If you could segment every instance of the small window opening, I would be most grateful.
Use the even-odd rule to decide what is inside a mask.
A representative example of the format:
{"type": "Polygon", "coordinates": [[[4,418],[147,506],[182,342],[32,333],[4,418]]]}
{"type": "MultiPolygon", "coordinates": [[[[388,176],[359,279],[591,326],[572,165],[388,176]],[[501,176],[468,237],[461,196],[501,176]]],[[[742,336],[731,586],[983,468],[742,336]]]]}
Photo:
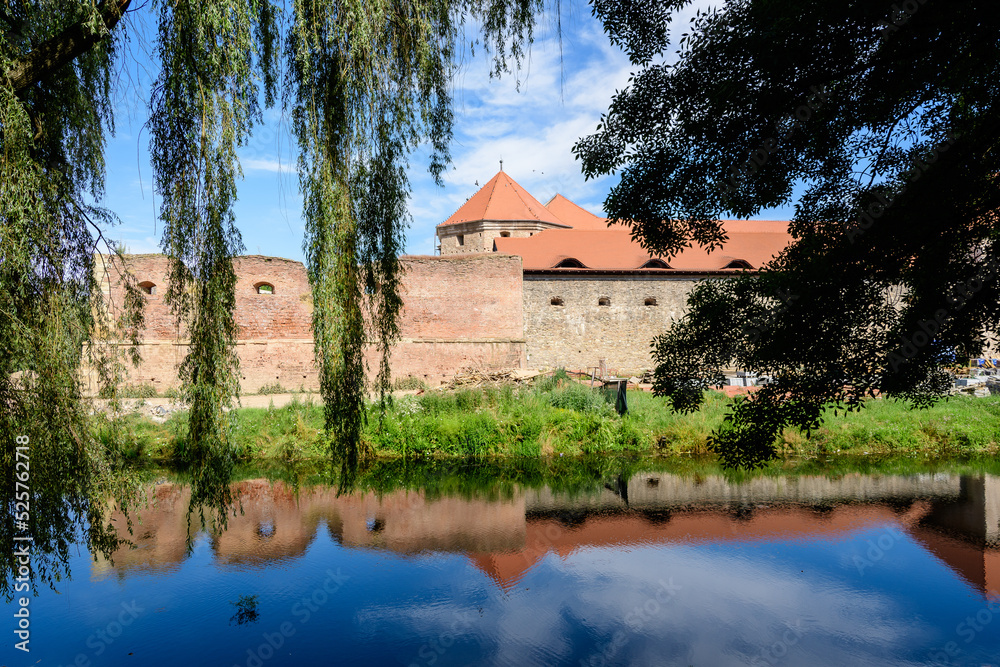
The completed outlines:
{"type": "Polygon", "coordinates": [[[734,260],[725,266],[724,269],[753,269],[749,262],[743,260],[737,259],[739,260],[734,260]]]}
{"type": "Polygon", "coordinates": [[[501,237],[505,238],[510,237],[510,232],[508,231],[501,231],[500,234],[501,237]]]}
{"type": "Polygon", "coordinates": [[[465,242],[465,238],[464,235],[457,235],[456,237],[458,246],[464,246],[465,242]]]}
{"type": "Polygon", "coordinates": [[[670,268],[668,264],[662,260],[658,259],[652,259],[643,264],[641,268],[652,269],[668,269],[670,268]]]}
{"type": "Polygon", "coordinates": [[[647,297],[644,301],[644,305],[647,306],[657,306],[657,299],[654,297],[647,297]]]}
{"type": "Polygon", "coordinates": [[[260,283],[254,286],[258,294],[274,294],[274,288],[272,284],[266,283],[260,283]]]}
{"type": "Polygon", "coordinates": [[[562,298],[557,296],[555,296],[550,299],[550,304],[554,306],[563,306],[564,302],[562,298]]]}
{"type": "Polygon", "coordinates": [[[580,261],[574,258],[566,258],[556,264],[554,268],[587,268],[580,261]]]}
{"type": "Polygon", "coordinates": [[[598,305],[601,306],[610,306],[610,298],[606,297],[601,297],[598,301],[598,305]]]}
{"type": "Polygon", "coordinates": [[[156,295],[157,292],[155,284],[149,281],[145,281],[138,284],[140,288],[145,294],[152,295],[156,295]]]}

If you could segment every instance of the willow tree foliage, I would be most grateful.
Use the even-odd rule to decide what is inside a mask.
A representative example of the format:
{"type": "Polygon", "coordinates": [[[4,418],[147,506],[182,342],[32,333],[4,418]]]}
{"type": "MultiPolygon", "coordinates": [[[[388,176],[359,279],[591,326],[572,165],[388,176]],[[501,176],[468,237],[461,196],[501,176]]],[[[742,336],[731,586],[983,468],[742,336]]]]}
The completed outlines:
{"type": "Polygon", "coordinates": [[[192,501],[199,505],[204,501],[228,505],[232,461],[228,419],[225,412],[239,390],[238,361],[235,348],[238,333],[234,315],[236,275],[231,260],[244,249],[233,211],[240,171],[235,149],[249,138],[254,122],[261,120],[260,97],[272,105],[275,94],[276,10],[268,0],[163,1],[158,3],[158,54],[162,69],[154,85],[150,111],[151,149],[156,189],[161,198],[160,217],[163,223],[162,247],[172,262],[165,300],[185,327],[190,347],[179,369],[185,396],[190,406],[186,458],[193,462],[192,501]]]}
{"type": "Polygon", "coordinates": [[[142,322],[138,287],[130,283],[125,304],[109,305],[100,287],[101,273],[95,269],[94,252],[110,249],[99,243],[100,225],[112,221],[113,214],[93,204],[104,193],[104,135],[113,128],[110,95],[118,40],[108,37],[128,3],[106,3],[97,8],[88,3],[21,2],[0,4],[0,444],[0,483],[6,516],[0,527],[3,592],[9,596],[16,567],[14,535],[32,537],[32,565],[35,581],[53,581],[63,577],[71,543],[83,533],[96,550],[109,551],[118,541],[102,512],[102,501],[109,493],[127,502],[125,478],[114,473],[115,448],[95,439],[81,404],[80,364],[88,358],[105,390],[120,382],[123,362],[115,345],[86,345],[95,337],[134,341],[142,322]],[[15,510],[28,512],[30,520],[15,524],[15,510]],[[14,445],[28,443],[19,460],[14,445]]]}
{"type": "Polygon", "coordinates": [[[656,390],[683,411],[696,408],[704,389],[720,382],[724,368],[736,367],[772,377],[776,380],[737,405],[712,442],[728,463],[755,466],[773,456],[775,439],[785,427],[817,428],[826,406],[854,409],[876,395],[902,398],[922,407],[943,395],[951,384],[941,365],[981,354],[989,332],[1000,327],[1000,189],[1000,65],[994,55],[1000,34],[1000,15],[982,1],[862,0],[731,0],[681,26],[671,26],[671,18],[688,0],[639,3],[596,0],[595,9],[612,41],[623,46],[638,69],[628,88],[616,94],[596,133],[580,140],[575,149],[589,176],[620,171],[621,180],[605,201],[609,217],[626,221],[647,249],[669,255],[692,243],[711,248],[725,241],[719,217],[753,217],[766,208],[794,203],[793,245],[755,275],[699,285],[689,300],[689,315],[654,343],[656,390]],[[668,64],[666,54],[678,47],[676,60],[668,64]]]}
{"type": "MultiPolygon", "coordinates": [[[[129,484],[121,474],[114,424],[98,439],[81,393],[80,370],[85,359],[106,394],[114,398],[142,328],[142,296],[117,250],[102,242],[101,230],[115,221],[113,212],[103,209],[105,136],[114,130],[113,90],[121,84],[116,69],[131,29],[130,12],[148,11],[157,29],[148,37],[159,68],[151,93],[148,126],[164,253],[172,260],[166,297],[190,345],[179,374],[191,409],[185,454],[192,465],[194,504],[226,508],[231,464],[227,410],[238,390],[233,258],[244,250],[233,208],[241,173],[236,150],[249,139],[264,107],[276,104],[283,71],[285,106],[291,111],[300,149],[299,163],[307,225],[306,252],[314,299],[314,328],[328,430],[337,453],[356,457],[366,395],[366,348],[376,351],[378,388],[383,396],[389,384],[388,352],[398,333],[400,251],[407,219],[407,159],[423,141],[432,147],[431,171],[438,178],[447,161],[452,119],[449,87],[466,22],[476,25],[477,43],[493,54],[495,75],[520,62],[542,0],[297,0],[283,5],[266,0],[157,0],[137,6],[130,0],[11,0],[0,3],[0,344],[0,438],[5,508],[15,509],[15,437],[27,436],[31,444],[31,531],[36,543],[36,572],[58,579],[70,540],[85,530],[91,547],[107,553],[117,542],[101,512],[110,493],[127,504],[129,484]],[[110,304],[104,292],[116,281],[125,283],[126,303],[110,304]]],[[[13,568],[10,522],[0,526],[6,585],[13,568]]]]}
{"type": "Polygon", "coordinates": [[[413,0],[406,2],[296,0],[286,48],[289,74],[289,98],[300,149],[299,172],[305,204],[307,261],[314,302],[313,326],[327,429],[335,450],[349,458],[357,457],[365,393],[365,347],[372,343],[380,359],[376,385],[382,397],[389,385],[389,348],[398,336],[397,317],[400,307],[398,259],[408,219],[406,209],[409,186],[405,172],[409,154],[423,140],[433,148],[430,169],[437,179],[449,158],[448,147],[452,129],[450,86],[460,27],[468,16],[482,24],[487,46],[492,47],[498,72],[505,69],[508,57],[519,63],[523,45],[530,41],[534,15],[541,7],[540,0],[413,0]]]}

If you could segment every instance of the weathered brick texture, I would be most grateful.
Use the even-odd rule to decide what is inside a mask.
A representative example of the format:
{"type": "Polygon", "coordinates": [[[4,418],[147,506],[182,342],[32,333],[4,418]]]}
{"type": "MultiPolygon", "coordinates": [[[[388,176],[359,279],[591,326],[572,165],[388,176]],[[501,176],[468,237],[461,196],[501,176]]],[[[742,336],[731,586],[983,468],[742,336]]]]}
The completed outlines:
{"type": "MultiPolygon", "coordinates": [[[[458,257],[402,257],[404,306],[401,321],[401,339],[391,353],[393,377],[416,376],[435,383],[450,377],[462,367],[524,367],[524,351],[520,257],[493,254],[458,257]]],[[[312,304],[305,268],[301,263],[279,258],[248,256],[233,260],[237,274],[236,319],[240,333],[238,348],[242,392],[255,393],[264,385],[278,383],[287,389],[319,388],[311,330],[312,304]],[[265,283],[273,288],[271,293],[258,293],[258,287],[265,283]]],[[[127,261],[138,282],[154,286],[154,293],[144,296],[146,304],[141,366],[130,371],[129,383],[151,384],[161,391],[178,385],[177,371],[187,351],[185,328],[179,327],[162,297],[167,285],[168,261],[163,255],[133,255],[127,261]]],[[[122,303],[123,293],[119,272],[112,267],[106,272],[99,266],[104,290],[116,304],[122,303]]],[[[374,374],[379,365],[376,353],[372,349],[365,355],[374,374]]],[[[88,372],[85,380],[90,391],[97,389],[93,373],[88,372]]]]}

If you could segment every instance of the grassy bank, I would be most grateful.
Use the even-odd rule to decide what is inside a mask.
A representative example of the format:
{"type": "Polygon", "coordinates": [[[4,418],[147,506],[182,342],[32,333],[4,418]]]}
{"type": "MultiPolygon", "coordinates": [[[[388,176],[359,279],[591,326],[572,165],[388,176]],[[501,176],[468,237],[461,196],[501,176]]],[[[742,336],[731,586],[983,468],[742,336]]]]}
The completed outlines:
{"type": "MultiPolygon", "coordinates": [[[[429,392],[396,398],[383,419],[372,405],[363,437],[367,452],[375,456],[414,459],[433,457],[574,457],[599,454],[707,455],[707,436],[721,424],[732,399],[710,391],[701,410],[688,416],[672,413],[663,400],[644,392],[629,392],[629,414],[618,417],[608,397],[601,392],[557,376],[542,379],[531,386],[429,392]]],[[[797,430],[787,429],[779,442],[782,454],[791,458],[833,455],[918,455],[926,457],[991,456],[1000,450],[1000,397],[975,398],[955,397],[928,410],[914,411],[895,401],[876,400],[860,413],[829,413],[823,426],[808,438],[797,430]]],[[[293,460],[320,458],[327,454],[321,438],[322,408],[308,403],[296,402],[280,408],[243,408],[235,411],[234,439],[237,458],[293,460]]],[[[187,416],[182,411],[162,425],[135,416],[128,423],[130,448],[121,454],[128,459],[170,460],[183,451],[187,416]]]]}

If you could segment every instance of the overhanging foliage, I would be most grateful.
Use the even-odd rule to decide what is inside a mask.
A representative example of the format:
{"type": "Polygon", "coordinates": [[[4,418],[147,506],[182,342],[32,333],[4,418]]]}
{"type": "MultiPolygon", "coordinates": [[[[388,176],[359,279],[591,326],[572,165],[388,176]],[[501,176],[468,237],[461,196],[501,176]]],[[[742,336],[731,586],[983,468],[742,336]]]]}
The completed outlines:
{"type": "Polygon", "coordinates": [[[639,68],[627,89],[615,95],[596,133],[580,140],[575,149],[588,176],[620,172],[622,177],[605,202],[609,217],[631,224],[636,237],[652,251],[671,254],[691,243],[714,248],[726,240],[717,219],[754,217],[766,208],[795,203],[794,245],[755,275],[701,287],[691,296],[689,315],[654,343],[658,392],[669,397],[678,410],[696,408],[703,388],[718,383],[724,369],[734,367],[772,376],[777,380],[741,403],[714,439],[715,448],[730,464],[755,466],[772,456],[774,439],[785,426],[815,427],[825,404],[854,409],[875,395],[898,396],[923,406],[941,396],[950,385],[941,364],[981,354],[987,332],[1000,326],[1000,259],[997,175],[1000,171],[1000,69],[993,55],[1000,32],[1000,19],[987,2],[731,0],[679,27],[669,24],[673,12],[689,2],[661,0],[654,3],[596,1],[595,10],[613,41],[622,44],[639,68]],[[665,62],[670,48],[680,48],[675,64],[665,62]]]}

